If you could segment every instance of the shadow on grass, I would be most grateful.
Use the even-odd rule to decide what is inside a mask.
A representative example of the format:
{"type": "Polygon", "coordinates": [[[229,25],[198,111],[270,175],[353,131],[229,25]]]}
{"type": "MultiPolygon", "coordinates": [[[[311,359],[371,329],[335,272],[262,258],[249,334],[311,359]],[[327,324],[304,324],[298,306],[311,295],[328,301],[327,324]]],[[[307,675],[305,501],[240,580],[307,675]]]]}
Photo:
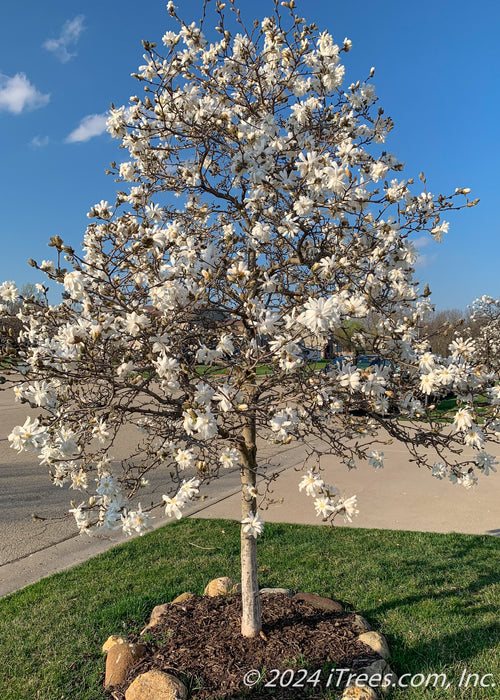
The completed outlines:
{"type": "Polygon", "coordinates": [[[493,561],[488,565],[483,559],[482,563],[476,559],[474,548],[465,546],[454,547],[448,556],[449,567],[444,568],[442,559],[435,566],[430,559],[412,559],[404,562],[404,556],[399,563],[397,575],[399,579],[406,579],[417,583],[420,579],[423,587],[422,591],[402,598],[387,600],[365,612],[377,617],[392,609],[404,607],[429,600],[435,603],[446,599],[455,601],[458,608],[456,612],[474,613],[492,611],[497,611],[497,604],[477,606],[477,601],[481,593],[492,586],[500,585],[500,572],[497,561],[493,561]],[[465,582],[459,578],[460,571],[467,572],[471,580],[465,582]],[[450,574],[457,573],[457,578],[452,579],[450,574]]]}
{"type": "Polygon", "coordinates": [[[391,634],[386,634],[392,652],[391,663],[395,671],[400,675],[404,673],[417,674],[431,671],[437,673],[449,673],[452,668],[469,668],[474,671],[479,660],[482,656],[486,665],[486,672],[494,674],[497,679],[500,672],[500,666],[498,658],[498,649],[500,642],[500,623],[492,623],[481,625],[471,625],[464,629],[434,636],[426,642],[419,640],[413,644],[409,644],[398,636],[397,640],[393,639],[391,634]]]}

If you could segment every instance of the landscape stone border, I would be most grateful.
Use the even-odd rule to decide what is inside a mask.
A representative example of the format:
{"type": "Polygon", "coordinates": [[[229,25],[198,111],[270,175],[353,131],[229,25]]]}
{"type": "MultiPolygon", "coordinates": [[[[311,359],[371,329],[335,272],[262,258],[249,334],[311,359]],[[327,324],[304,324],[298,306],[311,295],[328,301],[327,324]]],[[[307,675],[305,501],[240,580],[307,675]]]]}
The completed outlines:
{"type": "MultiPolygon", "coordinates": [[[[353,626],[358,635],[358,639],[377,653],[381,658],[357,670],[355,678],[342,694],[342,700],[377,700],[387,695],[398,682],[398,678],[387,662],[390,652],[386,638],[378,632],[372,630],[368,622],[362,615],[356,614],[353,621],[353,626]]],[[[136,677],[125,693],[125,700],[187,700],[187,689],[181,681],[171,674],[152,669],[136,677]]],[[[139,643],[128,643],[122,637],[111,635],[101,649],[106,656],[105,685],[108,689],[123,683],[129,671],[146,653],[146,645],[139,643]]],[[[290,589],[280,588],[264,588],[260,590],[261,595],[284,594],[307,602],[318,609],[344,613],[344,607],[337,601],[309,593],[298,593],[294,595],[290,589]]],[[[209,581],[203,594],[210,597],[223,596],[241,592],[241,585],[228,577],[222,577],[209,581]]],[[[169,605],[182,603],[190,599],[195,594],[186,591],[169,603],[156,606],[151,613],[150,621],[141,632],[142,636],[158,623],[169,605]]]]}

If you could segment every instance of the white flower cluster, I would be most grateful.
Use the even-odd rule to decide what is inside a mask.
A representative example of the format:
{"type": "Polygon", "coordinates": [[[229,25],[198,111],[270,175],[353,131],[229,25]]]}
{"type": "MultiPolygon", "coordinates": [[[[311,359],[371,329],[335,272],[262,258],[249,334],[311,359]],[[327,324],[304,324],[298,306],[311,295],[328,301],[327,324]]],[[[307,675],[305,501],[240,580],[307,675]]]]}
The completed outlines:
{"type": "Polygon", "coordinates": [[[47,435],[46,428],[40,424],[38,419],[32,420],[28,417],[22,426],[16,426],[9,435],[8,439],[12,447],[19,452],[26,451],[39,451],[45,442],[47,435]]]}
{"type": "MultiPolygon", "coordinates": [[[[471,467],[467,472],[462,472],[451,467],[447,467],[443,462],[435,462],[432,469],[432,475],[439,479],[448,478],[451,483],[458,484],[468,489],[477,484],[477,477],[471,467]]],[[[482,450],[476,454],[474,462],[479,472],[486,476],[493,472],[498,471],[495,467],[498,463],[494,455],[489,454],[482,450]]]]}
{"type": "Polygon", "coordinates": [[[269,422],[271,429],[276,436],[276,439],[280,441],[286,441],[290,433],[293,433],[294,426],[297,426],[299,419],[296,409],[292,408],[284,408],[276,412],[270,420],[269,422]]]}
{"type": "Polygon", "coordinates": [[[182,484],[175,495],[171,497],[163,494],[163,501],[165,504],[165,514],[169,517],[174,517],[179,520],[182,516],[182,511],[186,506],[188,501],[194,498],[199,492],[200,480],[193,477],[187,481],[183,480],[182,484]]]}
{"type": "Polygon", "coordinates": [[[151,526],[151,522],[152,516],[142,510],[140,503],[137,510],[125,511],[122,515],[122,528],[126,535],[131,535],[135,534],[143,535],[151,526]]]}
{"type": "Polygon", "coordinates": [[[299,491],[305,490],[306,495],[313,497],[316,514],[324,519],[332,519],[339,514],[344,515],[344,522],[352,522],[352,518],[358,514],[357,503],[357,496],[352,496],[347,499],[339,495],[339,490],[326,484],[319,474],[310,470],[302,479],[299,485],[299,491]]]}
{"type": "Polygon", "coordinates": [[[0,312],[7,312],[11,309],[12,305],[16,302],[19,296],[19,291],[14,281],[4,281],[0,286],[0,312]]]}

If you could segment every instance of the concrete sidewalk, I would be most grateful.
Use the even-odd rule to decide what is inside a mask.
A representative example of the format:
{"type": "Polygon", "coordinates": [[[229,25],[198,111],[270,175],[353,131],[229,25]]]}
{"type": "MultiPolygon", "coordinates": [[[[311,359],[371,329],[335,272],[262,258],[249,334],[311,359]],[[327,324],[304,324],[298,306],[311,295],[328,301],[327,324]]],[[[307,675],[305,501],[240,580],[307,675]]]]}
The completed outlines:
{"type": "MultiPolygon", "coordinates": [[[[470,490],[432,477],[428,470],[420,470],[408,461],[408,455],[402,446],[395,444],[381,447],[387,459],[385,469],[375,470],[366,463],[349,472],[338,459],[325,458],[322,463],[324,481],[338,487],[344,496],[358,495],[360,515],[348,527],[500,535],[500,474],[480,478],[478,486],[470,490]]],[[[0,567],[0,596],[6,595],[43,577],[78,564],[126,539],[120,535],[93,538],[75,535],[0,567]]],[[[313,500],[298,491],[305,452],[301,446],[282,450],[267,447],[264,454],[273,463],[272,470],[281,472],[270,496],[281,501],[260,512],[264,521],[321,525],[321,520],[315,515],[313,500]]],[[[192,517],[239,519],[240,499],[238,474],[233,472],[222,491],[217,483],[208,490],[205,500],[193,505],[186,515],[192,517]]],[[[168,523],[167,519],[158,517],[156,526],[168,523]]],[[[488,449],[500,457],[500,448],[488,449]]],[[[337,524],[344,527],[343,521],[338,519],[337,524]]]]}
{"type": "MultiPolygon", "coordinates": [[[[436,532],[443,533],[455,532],[473,534],[486,534],[500,536],[500,474],[480,477],[478,485],[470,489],[433,477],[428,469],[420,469],[408,461],[408,452],[398,444],[381,447],[387,459],[384,469],[375,470],[366,462],[361,463],[357,469],[349,471],[339,460],[330,457],[322,461],[322,477],[327,483],[337,487],[345,498],[357,494],[359,514],[349,525],[340,517],[334,522],[338,526],[436,532]]],[[[321,519],[315,515],[314,500],[297,489],[304,472],[298,470],[301,464],[289,466],[283,470],[276,485],[276,497],[283,498],[283,502],[273,504],[260,515],[267,522],[291,522],[301,524],[321,524],[321,519]]],[[[209,518],[239,518],[240,497],[238,493],[205,508],[201,516],[209,518]]],[[[497,445],[494,450],[488,449],[500,456],[500,449],[497,445]]]]}

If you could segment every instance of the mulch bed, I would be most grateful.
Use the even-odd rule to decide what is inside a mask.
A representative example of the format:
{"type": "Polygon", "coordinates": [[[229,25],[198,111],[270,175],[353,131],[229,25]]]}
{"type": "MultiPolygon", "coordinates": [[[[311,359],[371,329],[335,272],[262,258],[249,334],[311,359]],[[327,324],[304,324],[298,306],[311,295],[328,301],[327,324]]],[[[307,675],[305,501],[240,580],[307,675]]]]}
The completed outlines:
{"type": "MultiPolygon", "coordinates": [[[[158,625],[148,631],[147,639],[148,653],[130,672],[125,684],[113,689],[109,696],[117,700],[125,700],[125,691],[136,676],[154,668],[175,675],[188,686],[190,698],[202,700],[249,698],[253,700],[276,698],[322,698],[338,684],[338,673],[335,669],[358,669],[381,657],[356,639],[359,634],[352,627],[353,614],[320,610],[307,603],[282,594],[262,595],[263,635],[257,638],[243,638],[240,633],[241,615],[241,597],[237,595],[228,597],[207,597],[195,596],[184,603],[171,605],[158,625]],[[264,687],[276,674],[269,673],[273,669],[294,669],[293,681],[287,688],[280,688],[280,677],[275,680],[274,687],[264,687]],[[266,672],[263,680],[253,688],[245,688],[242,679],[251,668],[266,672]],[[316,669],[321,669],[319,681],[315,686],[307,680],[316,669]],[[298,669],[308,669],[301,686],[296,685],[304,674],[298,674],[298,669]],[[326,686],[330,674],[332,680],[328,690],[326,686]]],[[[281,678],[284,684],[290,681],[293,675],[289,672],[281,678]]],[[[144,637],[138,637],[136,641],[144,642],[144,637]]]]}

